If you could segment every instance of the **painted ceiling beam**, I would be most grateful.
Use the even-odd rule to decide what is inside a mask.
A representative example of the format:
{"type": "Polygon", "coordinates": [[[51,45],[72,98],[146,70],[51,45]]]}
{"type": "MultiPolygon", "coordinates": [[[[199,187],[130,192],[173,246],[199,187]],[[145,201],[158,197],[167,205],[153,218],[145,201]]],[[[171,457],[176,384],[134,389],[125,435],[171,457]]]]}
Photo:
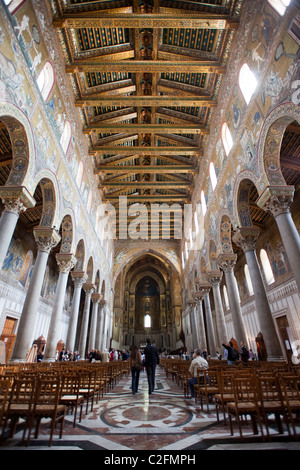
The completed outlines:
{"type": "Polygon", "coordinates": [[[73,29],[88,28],[128,28],[132,29],[149,28],[168,28],[191,29],[214,29],[218,30],[231,29],[237,29],[239,24],[238,19],[232,18],[225,15],[194,14],[190,13],[186,16],[176,15],[148,14],[136,14],[134,13],[115,16],[106,15],[104,11],[99,12],[95,12],[85,16],[82,12],[78,14],[64,14],[63,16],[53,18],[53,24],[55,28],[69,28],[73,29]]]}
{"type": "Polygon", "coordinates": [[[95,168],[94,174],[98,174],[102,172],[110,172],[133,173],[169,173],[174,172],[178,173],[195,172],[196,168],[192,165],[160,165],[156,166],[128,165],[112,166],[100,165],[95,168]]]}
{"type": "Polygon", "coordinates": [[[168,107],[180,107],[184,106],[193,107],[217,107],[217,101],[207,97],[181,96],[176,97],[164,96],[125,96],[119,98],[113,97],[93,98],[93,97],[78,99],[75,102],[76,106],[87,106],[91,107],[96,106],[115,106],[124,107],[128,106],[149,107],[157,107],[161,106],[168,107]]]}
{"type": "Polygon", "coordinates": [[[198,155],[202,156],[204,152],[197,147],[179,147],[174,146],[166,147],[155,147],[133,146],[96,146],[91,150],[90,149],[89,154],[94,154],[98,153],[114,155],[116,154],[123,155],[154,155],[158,157],[172,155],[179,156],[198,155]]]}
{"type": "Polygon", "coordinates": [[[197,61],[172,61],[146,60],[108,61],[99,60],[96,62],[82,62],[78,63],[75,61],[72,63],[66,65],[66,73],[73,73],[79,72],[88,73],[105,73],[110,72],[112,73],[121,71],[125,73],[143,73],[146,71],[149,73],[160,73],[167,72],[171,73],[173,72],[177,73],[182,72],[186,74],[187,70],[191,73],[226,73],[226,67],[219,63],[213,61],[209,62],[197,61]]]}
{"type": "Polygon", "coordinates": [[[203,126],[197,124],[181,125],[157,124],[111,124],[93,123],[89,125],[83,127],[83,133],[89,133],[95,131],[102,133],[133,133],[138,132],[150,134],[164,133],[187,134],[209,134],[209,129],[203,126]]]}

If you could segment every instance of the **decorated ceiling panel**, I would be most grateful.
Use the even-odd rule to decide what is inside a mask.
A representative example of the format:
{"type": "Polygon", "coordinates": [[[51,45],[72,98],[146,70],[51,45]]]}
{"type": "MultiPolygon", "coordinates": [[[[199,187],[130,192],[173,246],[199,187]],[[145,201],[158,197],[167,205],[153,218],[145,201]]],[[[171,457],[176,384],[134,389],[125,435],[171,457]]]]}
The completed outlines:
{"type": "MultiPolygon", "coordinates": [[[[137,202],[145,203],[162,202],[183,204],[190,201],[194,185],[194,178],[200,167],[210,129],[210,125],[238,27],[243,0],[207,0],[196,1],[166,0],[109,0],[105,1],[57,0],[48,0],[70,80],[73,89],[75,102],[81,117],[83,131],[88,141],[90,157],[93,163],[103,201],[109,202],[118,206],[119,196],[130,195],[129,204],[137,202]]],[[[263,223],[262,216],[257,209],[258,223],[263,223]]]]}

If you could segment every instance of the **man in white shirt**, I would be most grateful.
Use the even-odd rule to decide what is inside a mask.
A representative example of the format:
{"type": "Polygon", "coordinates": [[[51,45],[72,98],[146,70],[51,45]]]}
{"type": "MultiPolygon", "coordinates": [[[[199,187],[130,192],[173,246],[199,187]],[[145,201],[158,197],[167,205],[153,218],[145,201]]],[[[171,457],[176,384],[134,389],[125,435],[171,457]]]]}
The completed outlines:
{"type": "Polygon", "coordinates": [[[194,398],[194,386],[197,382],[197,371],[200,370],[207,370],[209,367],[208,363],[201,355],[200,349],[196,349],[194,352],[193,359],[190,365],[189,370],[190,375],[191,373],[191,377],[188,381],[188,382],[191,398],[194,398]]]}

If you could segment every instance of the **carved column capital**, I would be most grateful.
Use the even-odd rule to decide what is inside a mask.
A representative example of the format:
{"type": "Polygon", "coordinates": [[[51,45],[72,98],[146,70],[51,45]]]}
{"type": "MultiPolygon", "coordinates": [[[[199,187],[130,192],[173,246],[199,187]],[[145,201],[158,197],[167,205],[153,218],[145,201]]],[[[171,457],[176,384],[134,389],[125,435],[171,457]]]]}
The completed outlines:
{"type": "Polygon", "coordinates": [[[102,298],[100,301],[100,307],[102,308],[106,306],[107,304],[107,300],[106,300],[102,298]]]}
{"type": "Polygon", "coordinates": [[[50,253],[51,249],[55,247],[59,242],[61,238],[59,234],[54,228],[48,227],[38,227],[33,230],[35,240],[36,242],[38,247],[38,251],[42,251],[45,252],[50,253]]]}
{"type": "Polygon", "coordinates": [[[225,253],[227,254],[222,254],[218,256],[217,262],[219,266],[224,272],[228,272],[232,270],[233,270],[237,260],[237,254],[233,253],[225,253]]]}
{"type": "Polygon", "coordinates": [[[101,300],[102,296],[101,294],[97,293],[93,293],[91,297],[91,299],[94,305],[95,304],[99,304],[101,300]]]}
{"type": "Polygon", "coordinates": [[[29,192],[26,187],[22,186],[21,187],[11,186],[4,186],[0,188],[0,197],[2,201],[4,206],[4,210],[9,211],[7,212],[12,212],[18,215],[27,209],[35,206],[36,202],[29,192]]]}
{"type": "Polygon", "coordinates": [[[86,294],[91,296],[93,293],[95,289],[95,285],[92,283],[85,283],[83,286],[83,288],[86,294]]]}
{"type": "Polygon", "coordinates": [[[290,212],[290,207],[293,201],[295,188],[292,186],[273,186],[267,187],[257,201],[257,205],[264,210],[269,212],[276,218],[278,215],[290,212]]]}
{"type": "Polygon", "coordinates": [[[199,302],[203,299],[205,295],[209,293],[211,289],[211,284],[208,282],[203,282],[198,284],[198,290],[194,292],[194,296],[197,300],[199,302]]]}
{"type": "Polygon", "coordinates": [[[87,276],[85,272],[78,272],[75,271],[71,272],[71,275],[74,285],[75,288],[82,288],[82,287],[85,283],[87,279],[87,276]]]}
{"type": "Polygon", "coordinates": [[[212,287],[218,286],[221,282],[223,275],[223,273],[222,272],[218,270],[214,270],[207,273],[208,280],[212,287]]]}
{"type": "Polygon", "coordinates": [[[65,273],[69,273],[73,268],[75,265],[77,260],[75,256],[71,253],[57,253],[56,255],[56,259],[59,269],[60,272],[65,273]]]}
{"type": "Polygon", "coordinates": [[[244,252],[249,251],[254,251],[256,246],[256,242],[258,238],[260,233],[260,229],[257,227],[252,226],[250,227],[243,227],[237,230],[236,232],[232,238],[233,241],[237,246],[241,247],[244,252]]]}

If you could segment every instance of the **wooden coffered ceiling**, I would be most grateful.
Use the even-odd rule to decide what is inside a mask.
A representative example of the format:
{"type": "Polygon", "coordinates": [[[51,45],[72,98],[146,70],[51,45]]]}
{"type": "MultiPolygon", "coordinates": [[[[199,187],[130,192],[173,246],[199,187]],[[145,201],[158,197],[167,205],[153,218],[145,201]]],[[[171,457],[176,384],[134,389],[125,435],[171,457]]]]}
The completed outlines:
{"type": "Polygon", "coordinates": [[[128,196],[128,202],[182,204],[190,202],[195,177],[209,132],[212,113],[217,104],[219,91],[238,26],[242,0],[209,0],[201,1],[161,0],[102,0],[98,1],[64,0],[49,0],[53,14],[53,24],[56,29],[74,93],[75,103],[81,116],[83,133],[87,136],[90,154],[103,200],[118,205],[119,196],[128,196]]]}

